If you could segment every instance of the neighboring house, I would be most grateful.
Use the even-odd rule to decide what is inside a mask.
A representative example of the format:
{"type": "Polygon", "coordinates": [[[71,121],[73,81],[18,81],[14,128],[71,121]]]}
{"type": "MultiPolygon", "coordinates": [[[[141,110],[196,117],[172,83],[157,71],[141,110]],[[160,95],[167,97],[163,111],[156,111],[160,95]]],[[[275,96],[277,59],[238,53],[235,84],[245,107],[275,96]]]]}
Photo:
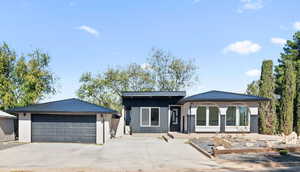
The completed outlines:
{"type": "Polygon", "coordinates": [[[113,110],[77,99],[68,99],[64,100],[56,101],[46,103],[36,104],[24,107],[17,107],[8,111],[18,114],[19,128],[19,142],[72,142],[89,143],[104,144],[111,136],[111,121],[113,117],[117,112],[113,110]]]}
{"type": "Polygon", "coordinates": [[[14,121],[16,117],[12,115],[2,111],[0,111],[0,141],[8,141],[15,140],[15,134],[14,125],[14,121]]]}
{"type": "Polygon", "coordinates": [[[269,101],[269,99],[263,97],[219,91],[211,91],[187,97],[185,97],[186,93],[181,91],[160,91],[156,92],[122,92],[122,101],[124,108],[126,121],[130,126],[133,133],[160,133],[172,131],[188,133],[195,132],[249,132],[258,133],[258,110],[259,102],[264,101],[269,101]]]}

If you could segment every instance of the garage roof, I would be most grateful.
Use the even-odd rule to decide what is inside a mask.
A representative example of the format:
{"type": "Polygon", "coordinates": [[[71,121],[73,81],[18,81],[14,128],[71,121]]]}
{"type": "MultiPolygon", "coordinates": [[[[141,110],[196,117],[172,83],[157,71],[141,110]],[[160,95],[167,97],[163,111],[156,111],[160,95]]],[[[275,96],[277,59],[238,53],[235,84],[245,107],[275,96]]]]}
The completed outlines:
{"type": "Polygon", "coordinates": [[[17,118],[15,116],[2,111],[0,111],[0,118],[17,118]]]}
{"type": "Polygon", "coordinates": [[[180,103],[196,101],[196,102],[199,101],[269,101],[270,99],[263,97],[262,97],[251,95],[242,94],[229,92],[220,91],[212,90],[214,91],[210,91],[202,93],[187,97],[181,100],[180,103]]]}
{"type": "Polygon", "coordinates": [[[38,113],[36,112],[43,113],[60,113],[58,112],[65,113],[113,113],[117,113],[117,111],[90,103],[79,99],[73,98],[69,99],[62,100],[38,104],[35,104],[23,107],[18,107],[8,110],[8,112],[15,112],[13,113],[20,112],[33,112],[38,113]]]}

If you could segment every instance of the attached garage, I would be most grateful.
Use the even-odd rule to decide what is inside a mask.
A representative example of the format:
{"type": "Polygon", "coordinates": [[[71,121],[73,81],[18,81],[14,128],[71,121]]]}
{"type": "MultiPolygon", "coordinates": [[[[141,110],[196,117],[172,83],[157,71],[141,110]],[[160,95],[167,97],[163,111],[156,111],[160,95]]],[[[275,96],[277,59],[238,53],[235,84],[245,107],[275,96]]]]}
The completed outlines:
{"type": "Polygon", "coordinates": [[[17,107],[8,111],[18,114],[19,132],[19,142],[62,142],[85,143],[90,143],[103,144],[110,139],[112,116],[116,114],[117,112],[113,110],[77,99],[68,99],[64,100],[33,105],[25,107],[17,107]]]}

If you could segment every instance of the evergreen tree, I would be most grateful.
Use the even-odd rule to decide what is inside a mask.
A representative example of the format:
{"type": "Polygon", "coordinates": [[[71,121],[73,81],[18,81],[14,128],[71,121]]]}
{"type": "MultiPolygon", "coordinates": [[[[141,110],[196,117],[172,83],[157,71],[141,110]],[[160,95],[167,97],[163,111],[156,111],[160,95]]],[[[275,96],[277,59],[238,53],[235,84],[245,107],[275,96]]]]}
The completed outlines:
{"type": "Polygon", "coordinates": [[[296,88],[295,79],[295,75],[294,66],[292,62],[290,61],[286,61],[285,64],[284,76],[282,90],[280,105],[280,113],[281,117],[280,121],[281,131],[283,131],[286,135],[291,133],[293,130],[293,120],[294,104],[295,86],[296,88]]]}
{"type": "MultiPolygon", "coordinates": [[[[298,67],[298,63],[300,63],[300,32],[296,32],[293,36],[293,40],[288,40],[286,44],[283,49],[285,51],[280,55],[280,59],[278,60],[279,64],[275,67],[276,85],[275,94],[283,96],[283,91],[286,83],[285,82],[285,71],[287,67],[286,63],[292,63],[293,67],[293,71],[294,75],[297,75],[294,77],[298,78],[300,74],[298,67]]],[[[296,91],[294,95],[293,112],[293,119],[294,119],[292,128],[296,129],[297,131],[299,127],[299,133],[300,131],[300,127],[297,126],[298,122],[298,116],[300,116],[300,109],[298,112],[298,107],[300,103],[300,92],[296,91]]],[[[277,112],[280,118],[281,118],[283,114],[282,109],[282,99],[281,101],[277,103],[277,112]]],[[[297,80],[296,87],[298,91],[300,87],[300,81],[297,80]]],[[[280,119],[279,122],[283,121],[280,119]]],[[[282,127],[282,125],[279,126],[282,127]]]]}
{"type": "Polygon", "coordinates": [[[272,101],[262,102],[260,103],[259,112],[260,132],[264,134],[275,134],[276,130],[276,123],[277,121],[275,109],[275,98],[274,93],[275,85],[273,75],[273,64],[272,60],[264,60],[262,64],[261,73],[261,77],[259,83],[259,96],[265,97],[270,99],[272,101]]]}
{"type": "Polygon", "coordinates": [[[296,99],[296,103],[295,101],[296,107],[295,106],[296,113],[296,118],[295,123],[296,121],[296,128],[295,126],[297,134],[300,135],[300,61],[298,61],[296,68],[297,68],[297,72],[296,85],[296,95],[297,93],[296,99]]]}

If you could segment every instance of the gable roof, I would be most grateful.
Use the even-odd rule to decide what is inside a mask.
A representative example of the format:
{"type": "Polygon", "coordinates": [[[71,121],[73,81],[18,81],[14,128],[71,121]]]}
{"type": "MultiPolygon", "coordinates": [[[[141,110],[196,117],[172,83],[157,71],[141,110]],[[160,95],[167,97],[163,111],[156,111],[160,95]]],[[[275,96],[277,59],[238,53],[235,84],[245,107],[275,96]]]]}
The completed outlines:
{"type": "Polygon", "coordinates": [[[35,104],[23,107],[18,107],[8,110],[8,112],[33,112],[37,113],[37,112],[41,113],[45,113],[49,112],[54,113],[64,112],[83,113],[117,113],[117,111],[90,103],[79,99],[73,98],[69,99],[68,99],[50,102],[38,104],[35,104]]]}
{"type": "Polygon", "coordinates": [[[186,92],[184,91],[149,91],[145,92],[141,91],[142,92],[136,91],[130,91],[126,92],[122,92],[122,97],[184,97],[186,96],[186,92]]]}
{"type": "Polygon", "coordinates": [[[0,111],[0,118],[16,118],[16,116],[6,113],[7,112],[0,111]]]}
{"type": "Polygon", "coordinates": [[[262,97],[251,95],[242,94],[229,92],[220,91],[212,90],[214,91],[210,91],[194,95],[187,97],[181,100],[180,103],[196,101],[196,102],[203,101],[269,101],[270,99],[263,97],[262,97]]]}

